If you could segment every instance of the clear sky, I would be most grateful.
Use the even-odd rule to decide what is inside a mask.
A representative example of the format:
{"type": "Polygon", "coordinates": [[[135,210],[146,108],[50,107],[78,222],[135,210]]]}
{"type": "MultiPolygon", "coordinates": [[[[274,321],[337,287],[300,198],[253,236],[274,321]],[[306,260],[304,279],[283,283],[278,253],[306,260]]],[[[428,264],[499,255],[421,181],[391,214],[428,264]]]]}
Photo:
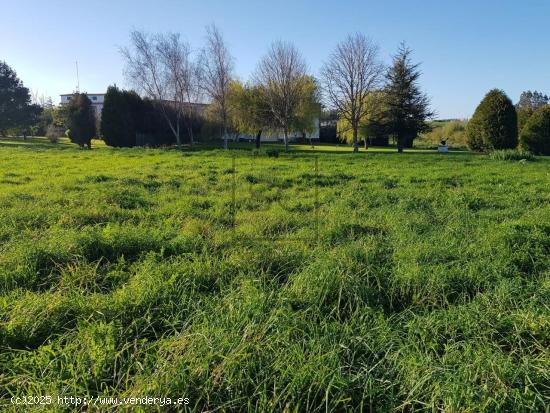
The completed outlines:
{"type": "Polygon", "coordinates": [[[76,87],[75,60],[80,64],[80,89],[91,93],[104,92],[109,84],[126,85],[122,74],[123,64],[118,49],[128,44],[129,32],[134,28],[155,32],[171,31],[178,32],[197,50],[203,43],[205,26],[213,22],[221,29],[236,60],[237,76],[246,80],[273,39],[290,40],[301,50],[313,74],[317,75],[322,63],[336,43],[349,33],[362,31],[380,45],[382,58],[388,63],[401,40],[405,40],[414,51],[414,59],[422,63],[423,76],[421,82],[440,118],[470,117],[480,100],[489,89],[496,87],[504,89],[515,102],[523,90],[536,89],[550,94],[550,1],[546,0],[438,0],[342,0],[338,1],[312,0],[147,0],[71,0],[0,0],[0,58],[14,68],[27,87],[58,102],[60,93],[71,93],[76,87]]]}

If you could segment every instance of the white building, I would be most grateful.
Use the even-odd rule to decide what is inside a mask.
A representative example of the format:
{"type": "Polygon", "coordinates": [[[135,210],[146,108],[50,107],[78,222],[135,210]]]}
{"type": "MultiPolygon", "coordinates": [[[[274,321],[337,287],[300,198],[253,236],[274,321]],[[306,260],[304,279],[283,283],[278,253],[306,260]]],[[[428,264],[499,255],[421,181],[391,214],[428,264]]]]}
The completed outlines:
{"type": "MultiPolygon", "coordinates": [[[[99,120],[101,117],[101,112],[103,107],[104,101],[105,93],[85,93],[91,101],[93,107],[95,111],[96,117],[99,120]]],[[[61,100],[60,104],[68,104],[74,95],[74,93],[69,94],[60,94],[61,100]]]]}

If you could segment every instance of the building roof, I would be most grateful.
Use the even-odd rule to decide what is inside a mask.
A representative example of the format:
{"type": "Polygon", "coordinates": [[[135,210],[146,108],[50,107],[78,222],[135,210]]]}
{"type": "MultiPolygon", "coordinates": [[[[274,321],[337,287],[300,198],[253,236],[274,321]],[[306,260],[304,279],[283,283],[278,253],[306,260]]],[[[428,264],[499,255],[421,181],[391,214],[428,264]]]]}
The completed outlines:
{"type": "MultiPolygon", "coordinates": [[[[107,93],[96,93],[82,92],[82,94],[91,95],[104,95],[107,93]]],[[[78,92],[74,92],[73,93],[63,94],[58,95],[60,96],[72,96],[78,92]]]]}

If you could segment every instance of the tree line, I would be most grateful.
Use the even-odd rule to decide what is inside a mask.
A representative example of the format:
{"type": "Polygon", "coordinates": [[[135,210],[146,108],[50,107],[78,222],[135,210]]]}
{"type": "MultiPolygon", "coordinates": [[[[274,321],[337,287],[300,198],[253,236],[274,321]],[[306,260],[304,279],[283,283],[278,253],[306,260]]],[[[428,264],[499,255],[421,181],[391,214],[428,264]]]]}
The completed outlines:
{"type": "MultiPolygon", "coordinates": [[[[277,41],[270,46],[247,81],[238,80],[234,72],[234,59],[221,33],[215,25],[207,26],[204,46],[196,51],[176,33],[154,34],[138,31],[130,32],[130,45],[120,50],[125,63],[124,75],[134,90],[122,90],[114,85],[107,89],[100,125],[95,119],[91,102],[85,94],[75,94],[68,105],[54,107],[51,102],[33,103],[29,91],[5,62],[0,62],[0,133],[45,134],[54,142],[63,133],[80,146],[91,146],[91,139],[99,135],[108,145],[122,147],[129,146],[192,145],[199,140],[223,140],[225,148],[229,139],[242,135],[254,136],[258,148],[264,134],[281,133],[287,151],[291,134],[297,133],[304,138],[312,133],[322,112],[333,114],[336,120],[338,137],[351,144],[354,152],[359,151],[359,144],[388,145],[390,137],[396,142],[398,151],[411,147],[418,134],[431,130],[429,120],[435,116],[428,97],[420,88],[419,81],[421,74],[419,64],[413,62],[411,49],[402,43],[388,66],[382,62],[378,45],[361,33],[351,34],[339,42],[323,63],[318,79],[312,75],[300,51],[290,42],[277,41]]],[[[469,149],[480,151],[518,148],[540,154],[549,154],[550,129],[548,96],[540,92],[524,92],[515,106],[501,89],[488,92],[464,130],[469,149]]]]}
{"type": "Polygon", "coordinates": [[[530,152],[536,155],[550,155],[550,108],[548,96],[538,92],[523,92],[518,103],[515,106],[503,90],[493,89],[486,95],[477,108],[467,125],[465,132],[469,148],[476,151],[488,151],[498,149],[518,149],[530,152]]]}
{"type": "MultiPolygon", "coordinates": [[[[352,143],[353,151],[358,151],[360,141],[388,142],[387,136],[395,136],[399,149],[411,147],[416,136],[429,127],[427,121],[433,114],[429,107],[429,99],[419,88],[420,66],[412,62],[410,49],[402,44],[389,67],[385,67],[380,58],[379,47],[363,34],[350,35],[336,46],[325,62],[318,79],[311,74],[303,56],[292,43],[279,41],[273,43],[258,63],[256,69],[248,81],[238,80],[234,73],[234,60],[222,35],[215,25],[207,28],[205,47],[193,55],[191,46],[176,34],[150,34],[134,30],[130,36],[130,45],[122,50],[126,78],[139,94],[153,104],[162,115],[178,146],[182,145],[184,136],[188,145],[193,145],[195,135],[191,122],[201,117],[219,130],[219,138],[223,139],[225,148],[230,135],[243,134],[254,136],[258,147],[263,134],[281,132],[287,151],[291,133],[297,133],[305,137],[313,132],[322,107],[337,112],[341,138],[352,143]],[[208,109],[204,111],[200,104],[209,101],[208,109]]],[[[101,129],[105,140],[116,146],[126,145],[131,142],[123,128],[134,115],[117,110],[114,103],[129,97],[128,92],[111,88],[106,96],[101,129]]]]}
{"type": "Polygon", "coordinates": [[[429,108],[429,101],[418,85],[419,67],[410,61],[411,50],[402,45],[389,68],[383,65],[377,45],[361,33],[350,35],[336,46],[323,65],[319,80],[311,74],[303,56],[292,43],[279,41],[273,43],[258,63],[256,69],[248,81],[237,80],[234,71],[234,59],[220,31],[214,24],[206,29],[206,44],[194,54],[190,44],[182,40],[178,33],[152,34],[133,30],[130,35],[130,45],[120,50],[125,63],[124,75],[135,91],[121,90],[114,85],[108,88],[99,126],[93,120],[91,103],[85,94],[75,94],[67,106],[56,108],[52,106],[42,108],[49,124],[44,132],[54,141],[64,127],[70,140],[82,146],[90,146],[92,137],[99,134],[111,146],[123,146],[176,144],[179,148],[183,144],[193,145],[197,135],[222,138],[225,148],[231,135],[245,134],[254,136],[258,147],[263,134],[282,133],[286,151],[292,132],[305,137],[315,130],[315,120],[320,117],[322,108],[337,113],[339,137],[352,143],[354,152],[359,150],[359,140],[382,143],[388,142],[387,136],[395,136],[399,149],[411,146],[418,133],[428,128],[427,120],[433,115],[429,108]]]}

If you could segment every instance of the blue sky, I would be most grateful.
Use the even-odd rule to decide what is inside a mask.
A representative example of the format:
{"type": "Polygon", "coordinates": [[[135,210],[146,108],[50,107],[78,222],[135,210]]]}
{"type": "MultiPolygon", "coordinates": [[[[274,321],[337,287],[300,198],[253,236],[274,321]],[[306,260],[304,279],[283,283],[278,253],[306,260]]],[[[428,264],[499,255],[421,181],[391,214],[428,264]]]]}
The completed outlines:
{"type": "Polygon", "coordinates": [[[1,0],[0,57],[15,69],[26,86],[57,101],[59,94],[73,91],[76,85],[75,60],[79,62],[81,91],[103,92],[110,83],[126,87],[122,73],[123,65],[118,49],[128,43],[129,31],[134,28],[155,32],[169,31],[178,32],[197,49],[203,44],[205,25],[216,23],[223,33],[236,60],[236,70],[239,77],[246,80],[271,42],[280,39],[293,41],[306,58],[311,72],[315,75],[335,44],[349,33],[362,31],[380,45],[382,58],[388,63],[401,40],[405,40],[414,51],[414,59],[422,63],[422,86],[432,99],[432,103],[440,118],[469,117],[482,97],[491,87],[503,88],[515,102],[522,90],[535,89],[550,93],[550,31],[547,26],[550,15],[550,2],[545,0],[464,0],[460,1],[410,0],[381,1],[367,0],[314,1],[190,0],[93,0],[83,1],[1,0]]]}

